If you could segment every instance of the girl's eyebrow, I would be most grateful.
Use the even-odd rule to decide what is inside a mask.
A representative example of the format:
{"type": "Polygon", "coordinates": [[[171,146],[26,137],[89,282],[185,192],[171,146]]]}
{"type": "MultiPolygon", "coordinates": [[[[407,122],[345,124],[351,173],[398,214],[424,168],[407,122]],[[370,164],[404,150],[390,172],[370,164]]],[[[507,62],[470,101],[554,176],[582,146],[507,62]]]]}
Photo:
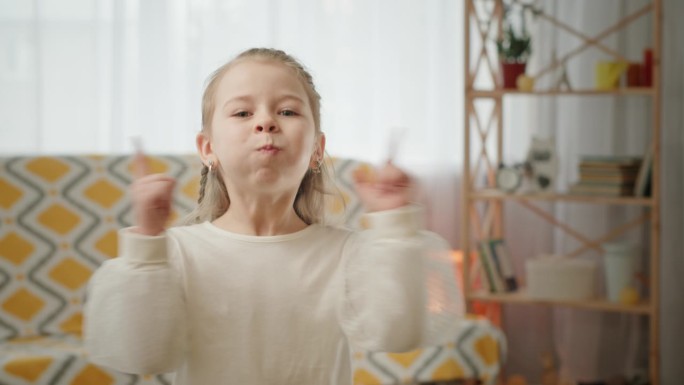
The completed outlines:
{"type": "Polygon", "coordinates": [[[244,95],[240,96],[237,96],[229,99],[224,103],[222,108],[225,109],[228,105],[229,104],[233,102],[242,102],[240,101],[248,102],[252,100],[252,99],[253,98],[248,95],[244,95]]]}
{"type": "MultiPolygon", "coordinates": [[[[230,103],[237,102],[249,102],[253,100],[252,96],[246,95],[242,95],[234,97],[229,99],[224,103],[222,108],[225,109],[230,103]]],[[[295,94],[287,93],[289,94],[284,94],[280,96],[276,99],[278,103],[279,102],[290,99],[302,104],[306,104],[302,98],[295,94]]]]}
{"type": "Polygon", "coordinates": [[[282,100],[292,99],[300,103],[304,104],[304,100],[300,97],[294,94],[284,94],[278,98],[278,101],[284,101],[282,100]]]}

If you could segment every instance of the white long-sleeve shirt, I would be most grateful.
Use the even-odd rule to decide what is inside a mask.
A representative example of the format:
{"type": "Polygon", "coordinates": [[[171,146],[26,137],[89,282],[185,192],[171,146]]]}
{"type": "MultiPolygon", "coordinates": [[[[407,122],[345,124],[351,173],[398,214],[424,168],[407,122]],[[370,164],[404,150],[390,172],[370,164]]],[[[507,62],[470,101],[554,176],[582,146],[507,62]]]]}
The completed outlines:
{"type": "Polygon", "coordinates": [[[406,351],[447,338],[455,329],[463,308],[448,277],[454,278],[447,264],[435,268],[434,260],[448,245],[433,234],[419,230],[419,214],[413,206],[369,215],[373,229],[357,232],[314,224],[296,233],[273,236],[248,236],[225,231],[208,222],[196,225],[172,228],[160,236],[143,236],[124,228],[119,235],[119,258],[105,262],[92,277],[85,307],[85,342],[92,362],[127,373],[152,374],[176,371],[176,385],[351,384],[350,346],[371,351],[406,351]],[[439,285],[436,290],[426,289],[426,281],[439,285]]]}

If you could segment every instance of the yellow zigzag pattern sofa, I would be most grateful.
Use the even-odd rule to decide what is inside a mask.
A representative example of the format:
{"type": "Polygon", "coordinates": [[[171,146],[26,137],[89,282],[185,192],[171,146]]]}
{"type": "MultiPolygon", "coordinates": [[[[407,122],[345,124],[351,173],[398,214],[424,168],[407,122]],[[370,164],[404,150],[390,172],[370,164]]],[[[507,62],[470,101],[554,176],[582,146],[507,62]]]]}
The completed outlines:
{"type": "MultiPolygon", "coordinates": [[[[117,230],[132,223],[130,203],[126,191],[131,179],[131,159],[127,156],[76,156],[32,157],[0,157],[0,385],[50,384],[65,385],[172,384],[172,375],[140,376],[118,373],[89,363],[81,341],[82,307],[87,281],[103,260],[117,256],[117,230]]],[[[354,385],[406,384],[464,379],[479,379],[486,383],[493,382],[500,370],[502,358],[505,354],[505,341],[501,332],[484,319],[472,318],[463,323],[462,331],[452,344],[401,354],[354,352],[354,385]]],[[[195,155],[151,156],[151,171],[172,174],[178,181],[173,217],[179,218],[195,204],[201,164],[195,155]]],[[[351,176],[362,164],[351,160],[329,159],[342,197],[327,201],[327,215],[333,222],[359,225],[362,209],[353,192],[351,176]]]]}

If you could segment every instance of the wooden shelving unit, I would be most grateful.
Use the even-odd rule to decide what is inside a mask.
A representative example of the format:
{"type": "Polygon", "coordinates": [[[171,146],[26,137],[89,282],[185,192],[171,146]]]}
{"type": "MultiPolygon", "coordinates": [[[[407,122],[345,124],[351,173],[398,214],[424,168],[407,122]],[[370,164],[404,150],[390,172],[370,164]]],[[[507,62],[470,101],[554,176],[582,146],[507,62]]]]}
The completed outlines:
{"type": "Polygon", "coordinates": [[[462,240],[463,256],[475,256],[476,242],[484,237],[504,238],[503,207],[510,202],[520,205],[580,242],[581,246],[562,253],[570,257],[580,255],[591,250],[602,253],[601,243],[613,240],[628,231],[639,226],[647,225],[649,233],[649,273],[647,290],[649,297],[634,305],[626,305],[599,299],[586,301],[566,300],[550,300],[531,298],[522,290],[512,293],[491,293],[473,289],[471,285],[470,258],[464,258],[463,265],[466,301],[470,309],[473,302],[541,306],[557,306],[608,312],[639,315],[648,318],[649,340],[649,372],[651,385],[660,385],[659,328],[660,306],[659,280],[660,262],[660,176],[661,44],[662,0],[654,0],[593,36],[588,36],[554,17],[543,13],[537,17],[579,38],[583,43],[568,52],[562,53],[559,60],[533,74],[536,79],[563,65],[589,47],[597,48],[618,60],[626,60],[621,54],[603,45],[602,41],[607,37],[622,30],[636,20],[649,16],[652,21],[653,74],[651,87],[623,88],[608,91],[589,89],[569,90],[537,90],[530,92],[502,89],[500,84],[498,59],[495,55],[495,49],[484,49],[486,45],[493,44],[492,37],[501,35],[504,2],[521,0],[465,0],[465,118],[463,188],[462,240]],[[504,143],[503,134],[504,99],[513,97],[631,97],[642,98],[651,104],[650,133],[653,156],[650,197],[621,197],[577,195],[560,193],[546,194],[515,194],[503,193],[493,188],[496,167],[502,160],[504,143]],[[561,201],[579,205],[603,205],[638,208],[641,214],[592,239],[578,230],[554,217],[548,206],[561,201]],[[488,89],[478,89],[474,86],[483,73],[496,85],[488,89]],[[486,100],[493,105],[486,117],[476,107],[476,101],[486,100]],[[491,137],[496,140],[495,146],[484,145],[491,137]],[[481,143],[481,148],[475,150],[472,143],[481,143]]]}

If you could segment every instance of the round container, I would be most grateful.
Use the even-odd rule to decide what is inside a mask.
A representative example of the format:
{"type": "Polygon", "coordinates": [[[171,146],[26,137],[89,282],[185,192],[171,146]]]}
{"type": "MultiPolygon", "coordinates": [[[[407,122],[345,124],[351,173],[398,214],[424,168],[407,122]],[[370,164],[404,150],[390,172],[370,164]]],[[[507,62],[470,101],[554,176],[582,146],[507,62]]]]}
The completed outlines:
{"type": "Polygon", "coordinates": [[[636,259],[635,248],[633,245],[626,243],[607,243],[602,245],[604,250],[604,263],[605,283],[608,301],[619,302],[622,290],[631,285],[635,276],[635,263],[636,259]]]}

